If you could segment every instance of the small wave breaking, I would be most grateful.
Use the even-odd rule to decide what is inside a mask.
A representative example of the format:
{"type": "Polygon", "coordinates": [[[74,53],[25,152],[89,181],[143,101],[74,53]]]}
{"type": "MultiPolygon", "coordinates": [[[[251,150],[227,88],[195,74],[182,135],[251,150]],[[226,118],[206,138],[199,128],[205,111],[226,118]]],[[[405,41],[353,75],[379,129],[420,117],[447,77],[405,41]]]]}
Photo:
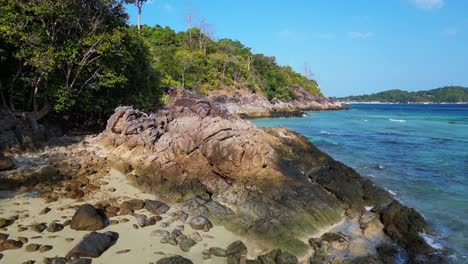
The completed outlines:
{"type": "Polygon", "coordinates": [[[408,121],[401,119],[389,119],[389,121],[393,122],[397,122],[404,123],[408,121]]]}

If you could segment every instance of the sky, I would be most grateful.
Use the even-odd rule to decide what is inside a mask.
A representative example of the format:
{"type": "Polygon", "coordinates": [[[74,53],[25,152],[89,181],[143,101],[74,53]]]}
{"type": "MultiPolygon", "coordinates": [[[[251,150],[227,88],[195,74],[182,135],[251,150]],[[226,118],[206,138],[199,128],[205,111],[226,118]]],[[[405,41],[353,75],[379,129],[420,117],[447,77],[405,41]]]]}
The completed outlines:
{"type": "MultiPolygon", "coordinates": [[[[189,1],[171,0],[150,0],[143,6],[142,17],[142,24],[168,26],[180,32],[187,29],[186,17],[190,9],[195,17],[194,22],[203,19],[213,27],[216,39],[228,38],[240,41],[254,52],[276,57],[279,64],[292,66],[297,72],[303,72],[304,64],[308,64],[325,95],[330,96],[342,96],[372,93],[392,89],[400,89],[412,91],[432,89],[443,86],[454,85],[468,86],[468,0],[290,0],[286,1],[262,0],[193,0],[189,1]]],[[[129,4],[130,24],[137,24],[137,8],[129,4]]]]}

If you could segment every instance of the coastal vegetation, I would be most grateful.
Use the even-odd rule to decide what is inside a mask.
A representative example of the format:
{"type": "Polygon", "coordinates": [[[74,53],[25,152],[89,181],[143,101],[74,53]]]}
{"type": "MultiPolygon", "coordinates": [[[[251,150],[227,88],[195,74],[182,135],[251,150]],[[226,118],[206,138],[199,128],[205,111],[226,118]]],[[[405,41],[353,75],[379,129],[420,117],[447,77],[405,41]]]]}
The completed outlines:
{"type": "Polygon", "coordinates": [[[451,103],[468,102],[468,88],[464,87],[456,86],[450,86],[429,90],[423,91],[411,92],[400,90],[391,90],[378,93],[371,94],[358,96],[351,96],[339,98],[340,101],[367,102],[378,102],[401,103],[421,103],[425,102],[436,103],[451,103]]]}
{"type": "Polygon", "coordinates": [[[187,31],[177,32],[167,27],[130,26],[124,3],[135,4],[141,10],[144,1],[97,0],[93,1],[74,0],[70,1],[60,0],[27,1],[1,0],[0,11],[0,84],[1,107],[29,120],[34,124],[51,112],[89,119],[105,119],[117,105],[128,104],[143,110],[152,109],[167,101],[164,91],[168,88],[188,89],[195,93],[208,94],[214,91],[230,91],[242,88],[264,95],[269,99],[275,98],[287,101],[295,98],[293,86],[300,86],[313,95],[322,95],[317,83],[310,78],[310,74],[301,75],[288,66],[277,65],[275,57],[255,53],[238,41],[227,39],[215,40],[210,26],[201,19],[197,28],[190,24],[187,31]]]}

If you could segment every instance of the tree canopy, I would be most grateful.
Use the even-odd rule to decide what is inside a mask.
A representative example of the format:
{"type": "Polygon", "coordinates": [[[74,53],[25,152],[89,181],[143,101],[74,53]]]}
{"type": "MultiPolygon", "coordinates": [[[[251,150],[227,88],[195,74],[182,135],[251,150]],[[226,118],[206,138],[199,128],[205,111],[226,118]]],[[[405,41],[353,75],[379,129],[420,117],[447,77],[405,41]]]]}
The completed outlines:
{"type": "Polygon", "coordinates": [[[140,33],[136,27],[128,25],[128,16],[123,3],[141,3],[146,1],[120,0],[42,0],[38,1],[20,0],[0,0],[0,105],[34,123],[50,112],[105,118],[118,104],[130,104],[145,111],[159,104],[161,96],[166,88],[189,89],[197,93],[208,94],[223,90],[247,89],[254,93],[261,93],[272,99],[290,100],[294,98],[293,86],[300,85],[312,94],[322,94],[316,82],[294,71],[291,67],[278,65],[275,58],[255,53],[238,41],[227,39],[214,40],[211,26],[200,19],[199,27],[192,27],[184,32],[176,32],[169,28],[142,26],[140,33]]]}
{"type": "Polygon", "coordinates": [[[365,102],[374,102],[372,101],[380,102],[403,103],[427,102],[440,103],[449,103],[468,102],[468,88],[457,86],[447,86],[449,87],[444,87],[425,91],[409,92],[401,90],[391,90],[373,94],[368,95],[356,96],[352,96],[340,98],[340,100],[346,101],[365,102]]]}

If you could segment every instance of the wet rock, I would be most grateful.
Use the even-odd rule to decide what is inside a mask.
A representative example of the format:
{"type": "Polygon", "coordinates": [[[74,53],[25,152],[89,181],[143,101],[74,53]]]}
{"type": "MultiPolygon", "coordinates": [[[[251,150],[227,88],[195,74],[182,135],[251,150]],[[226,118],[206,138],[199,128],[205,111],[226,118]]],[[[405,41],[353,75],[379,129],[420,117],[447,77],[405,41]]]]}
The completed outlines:
{"type": "Polygon", "coordinates": [[[382,261],[375,256],[362,256],[364,257],[359,257],[355,258],[352,262],[352,264],[385,264],[382,261]]]}
{"type": "Polygon", "coordinates": [[[398,258],[399,250],[395,245],[387,244],[388,243],[384,243],[377,246],[376,249],[378,253],[380,259],[383,263],[388,264],[396,263],[398,258]]]}
{"type": "Polygon", "coordinates": [[[34,252],[38,250],[41,245],[37,244],[28,244],[25,248],[27,252],[34,252]]]}
{"type": "Polygon", "coordinates": [[[54,223],[49,224],[48,228],[47,229],[48,232],[58,232],[64,229],[64,225],[57,223],[54,222],[54,223]]]}
{"type": "Polygon", "coordinates": [[[68,259],[63,257],[57,257],[47,258],[47,257],[43,259],[43,263],[46,264],[70,264],[68,259]]]}
{"type": "Polygon", "coordinates": [[[192,261],[181,256],[176,255],[178,256],[166,257],[168,258],[163,258],[157,261],[156,264],[193,264],[193,262],[192,261]]]}
{"type": "Polygon", "coordinates": [[[36,231],[34,232],[42,233],[46,228],[47,230],[47,224],[45,223],[38,223],[40,224],[36,224],[32,226],[31,225],[31,230],[36,231]]]}
{"type": "Polygon", "coordinates": [[[208,231],[213,227],[213,225],[209,219],[201,215],[194,217],[190,220],[190,225],[193,229],[197,230],[201,230],[208,231]]]}
{"type": "Polygon", "coordinates": [[[157,215],[163,214],[167,212],[170,208],[168,205],[160,201],[154,200],[145,200],[144,204],[144,208],[150,212],[157,215]]]}
{"type": "Polygon", "coordinates": [[[195,244],[196,246],[196,242],[194,240],[187,238],[189,239],[185,239],[181,241],[179,245],[182,251],[186,252],[190,251],[190,248],[194,246],[195,244]]]}
{"type": "Polygon", "coordinates": [[[68,258],[77,257],[75,258],[86,257],[97,258],[110,247],[115,244],[119,237],[118,233],[109,231],[104,233],[91,232],[90,234],[84,236],[83,238],[67,255],[68,258]]]}
{"type": "Polygon", "coordinates": [[[227,253],[227,250],[219,247],[211,247],[210,249],[209,247],[209,252],[213,255],[219,257],[226,257],[227,253]]]}
{"type": "Polygon", "coordinates": [[[73,216],[70,224],[70,228],[76,230],[86,230],[91,231],[103,229],[107,225],[108,221],[103,213],[95,209],[91,204],[85,204],[80,206],[73,216]]]}
{"type": "Polygon", "coordinates": [[[54,248],[50,245],[42,245],[41,247],[40,245],[39,252],[43,253],[51,250],[54,248]]]}

